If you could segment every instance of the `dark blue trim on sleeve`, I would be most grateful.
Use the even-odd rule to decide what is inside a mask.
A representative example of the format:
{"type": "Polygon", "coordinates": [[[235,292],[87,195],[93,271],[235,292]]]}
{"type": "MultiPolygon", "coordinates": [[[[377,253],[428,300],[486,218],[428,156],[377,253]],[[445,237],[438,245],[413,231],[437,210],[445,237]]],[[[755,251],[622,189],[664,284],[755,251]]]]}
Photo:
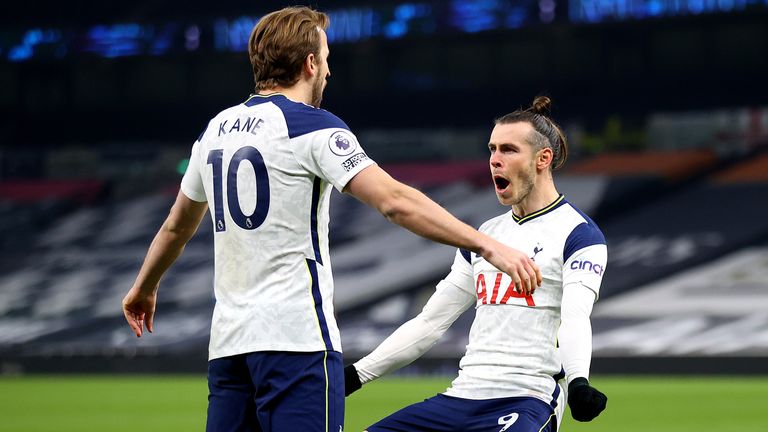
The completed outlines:
{"type": "Polygon", "coordinates": [[[459,249],[460,252],[464,259],[470,264],[471,264],[471,252],[465,249],[459,249]]]}
{"type": "Polygon", "coordinates": [[[284,116],[288,129],[289,138],[295,138],[313,132],[324,129],[330,129],[334,128],[339,129],[350,130],[346,123],[330,112],[304,104],[291,101],[281,94],[275,94],[267,97],[259,96],[254,96],[244,103],[248,107],[268,102],[271,102],[281,110],[284,116]]]}
{"type": "Polygon", "coordinates": [[[563,258],[564,263],[576,252],[589,246],[601,244],[605,245],[606,243],[604,235],[594,223],[591,219],[587,218],[585,222],[578,225],[574,228],[568,237],[564,245],[563,258]]]}

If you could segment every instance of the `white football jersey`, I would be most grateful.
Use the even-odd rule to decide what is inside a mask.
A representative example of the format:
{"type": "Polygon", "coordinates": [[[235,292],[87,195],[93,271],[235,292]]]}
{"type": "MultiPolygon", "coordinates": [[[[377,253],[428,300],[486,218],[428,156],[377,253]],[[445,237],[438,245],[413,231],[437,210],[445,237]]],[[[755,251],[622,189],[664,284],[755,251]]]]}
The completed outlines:
{"type": "Polygon", "coordinates": [[[461,360],[459,374],[445,394],[468,399],[484,399],[521,396],[538,398],[549,404],[559,395],[554,378],[562,369],[557,346],[557,336],[560,323],[560,308],[563,291],[573,284],[582,284],[598,294],[607,260],[607,250],[604,237],[594,222],[565,200],[562,194],[554,203],[539,211],[522,218],[516,216],[511,211],[485,222],[479,230],[511,247],[529,254],[539,266],[543,277],[543,283],[530,297],[515,293],[511,278],[497,269],[481,257],[462,250],[458,251],[450,273],[445,279],[477,297],[476,315],[470,331],[466,354],[461,360]]]}
{"type": "Polygon", "coordinates": [[[329,112],[289,100],[281,93],[266,96],[254,95],[242,104],[226,109],[213,118],[193,146],[189,166],[181,182],[181,189],[186,196],[198,202],[208,202],[214,228],[215,248],[214,292],[216,301],[212,322],[209,350],[209,359],[257,351],[341,351],[340,337],[333,309],[333,284],[328,245],[330,185],[341,191],[350,179],[372,163],[345,123],[329,112]]]}

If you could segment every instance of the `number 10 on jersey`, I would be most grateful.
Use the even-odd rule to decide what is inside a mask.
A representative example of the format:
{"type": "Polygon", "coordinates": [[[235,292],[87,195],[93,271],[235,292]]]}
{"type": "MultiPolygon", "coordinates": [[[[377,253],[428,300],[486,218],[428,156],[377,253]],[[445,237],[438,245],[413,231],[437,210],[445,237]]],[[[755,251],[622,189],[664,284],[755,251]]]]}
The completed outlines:
{"type": "Polygon", "coordinates": [[[215,231],[220,233],[227,230],[224,214],[223,195],[223,176],[226,171],[227,201],[227,209],[232,220],[241,228],[247,230],[253,230],[259,227],[265,220],[269,209],[270,193],[268,173],[261,153],[255,148],[250,146],[246,146],[239,149],[234,153],[227,169],[223,165],[223,149],[211,150],[208,155],[207,164],[212,165],[213,173],[213,189],[214,201],[215,231]],[[253,167],[255,174],[257,199],[255,208],[252,214],[246,215],[240,209],[237,176],[240,163],[245,160],[249,161],[253,167]]]}

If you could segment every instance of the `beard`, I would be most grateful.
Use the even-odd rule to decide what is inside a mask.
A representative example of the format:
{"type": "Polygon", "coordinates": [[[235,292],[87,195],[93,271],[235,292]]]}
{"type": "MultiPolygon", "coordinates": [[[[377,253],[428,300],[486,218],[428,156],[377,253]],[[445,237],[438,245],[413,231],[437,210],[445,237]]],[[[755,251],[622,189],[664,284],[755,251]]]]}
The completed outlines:
{"type": "Polygon", "coordinates": [[[315,82],[312,87],[311,100],[311,105],[316,108],[319,108],[321,103],[324,89],[324,84],[325,78],[321,78],[318,76],[315,82]]]}
{"type": "Polygon", "coordinates": [[[529,169],[520,173],[517,177],[516,182],[519,185],[512,198],[511,205],[519,205],[529,196],[535,184],[536,173],[535,162],[536,161],[532,160],[529,169]]]}
{"type": "Polygon", "coordinates": [[[518,205],[522,203],[530,194],[534,186],[534,182],[532,178],[528,177],[521,179],[522,182],[520,188],[516,197],[513,198],[512,205],[518,205]]]}

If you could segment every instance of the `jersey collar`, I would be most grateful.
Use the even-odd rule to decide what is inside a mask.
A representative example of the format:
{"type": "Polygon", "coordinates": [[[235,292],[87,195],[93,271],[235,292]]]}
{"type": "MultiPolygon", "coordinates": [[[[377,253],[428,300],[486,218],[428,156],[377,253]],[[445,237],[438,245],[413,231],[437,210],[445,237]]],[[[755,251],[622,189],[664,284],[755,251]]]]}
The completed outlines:
{"type": "Polygon", "coordinates": [[[282,93],[278,92],[266,94],[263,95],[261,94],[251,94],[247,100],[243,103],[249,106],[257,105],[261,103],[268,102],[268,99],[272,97],[277,96],[286,97],[282,93]]]}
{"type": "Polygon", "coordinates": [[[564,197],[561,193],[555,201],[543,208],[524,217],[517,216],[512,212],[512,216],[515,222],[522,224],[526,222],[544,215],[551,212],[567,202],[564,197]]]}

